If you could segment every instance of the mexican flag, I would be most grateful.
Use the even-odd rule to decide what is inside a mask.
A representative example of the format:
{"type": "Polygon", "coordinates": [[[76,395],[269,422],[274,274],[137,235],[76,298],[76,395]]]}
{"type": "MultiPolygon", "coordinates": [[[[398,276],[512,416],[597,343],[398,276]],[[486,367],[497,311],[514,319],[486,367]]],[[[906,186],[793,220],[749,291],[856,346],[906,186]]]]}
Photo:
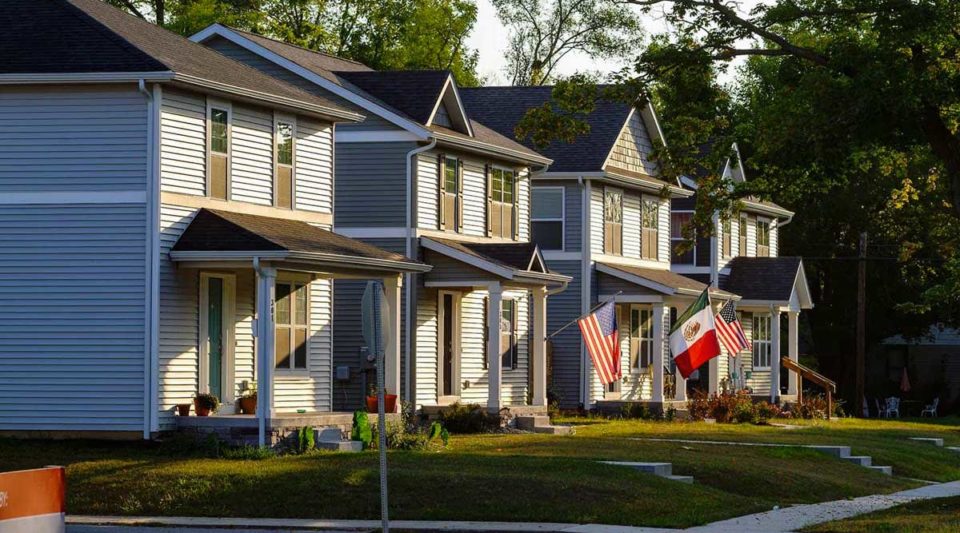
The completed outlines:
{"type": "Polygon", "coordinates": [[[720,354],[720,347],[714,323],[714,317],[707,290],[705,290],[691,306],[675,321],[670,330],[669,343],[676,365],[685,379],[704,363],[720,354]]]}

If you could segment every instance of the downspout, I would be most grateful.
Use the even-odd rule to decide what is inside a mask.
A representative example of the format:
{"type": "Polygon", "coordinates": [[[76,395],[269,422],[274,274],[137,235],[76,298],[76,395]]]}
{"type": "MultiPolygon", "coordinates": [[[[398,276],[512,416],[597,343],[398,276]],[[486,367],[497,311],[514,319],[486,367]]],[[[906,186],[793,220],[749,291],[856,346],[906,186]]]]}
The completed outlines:
{"type": "MultiPolygon", "coordinates": [[[[261,360],[260,346],[263,327],[263,317],[258,313],[261,302],[255,300],[254,305],[256,320],[254,331],[255,342],[254,379],[258,384],[260,379],[259,372],[259,366],[266,362],[261,360]]],[[[256,412],[258,424],[258,444],[262,449],[266,443],[266,430],[265,419],[269,409],[264,406],[266,402],[264,394],[259,394],[256,412]]],[[[260,284],[264,274],[260,262],[260,256],[253,256],[253,268],[256,274],[255,283],[255,295],[259,292],[260,284]]]]}
{"type": "Polygon", "coordinates": [[[147,164],[146,175],[148,188],[145,200],[145,224],[146,228],[145,235],[144,317],[145,323],[144,333],[143,404],[143,440],[149,440],[151,436],[153,408],[155,399],[152,393],[154,389],[153,383],[156,378],[153,362],[154,316],[154,304],[153,279],[156,274],[154,270],[154,245],[155,239],[153,228],[153,184],[156,180],[154,161],[157,149],[157,140],[155,136],[155,123],[154,107],[156,103],[151,92],[147,87],[145,80],[141,78],[138,82],[137,90],[147,99],[147,164]]]}
{"type": "MultiPolygon", "coordinates": [[[[591,185],[589,181],[585,181],[582,176],[578,176],[578,185],[581,190],[581,285],[581,314],[588,312],[591,306],[591,244],[590,225],[591,185]]],[[[580,380],[581,384],[581,404],[584,409],[589,409],[590,391],[590,373],[587,360],[587,354],[585,350],[585,345],[581,342],[580,380]]]]}
{"type": "MultiPolygon", "coordinates": [[[[414,282],[416,278],[414,273],[407,273],[404,277],[404,282],[406,289],[404,297],[405,305],[405,330],[404,349],[406,356],[404,360],[404,398],[409,402],[413,402],[411,395],[411,372],[413,355],[412,351],[413,311],[413,292],[416,288],[414,282]]],[[[419,154],[433,149],[437,143],[436,137],[432,137],[427,145],[410,150],[406,157],[406,186],[407,196],[405,216],[406,234],[406,257],[413,259],[414,243],[416,238],[413,220],[413,204],[415,197],[413,167],[413,158],[419,154]]]]}
{"type": "Polygon", "coordinates": [[[715,288],[719,288],[719,265],[720,255],[718,252],[718,245],[717,232],[722,230],[719,223],[719,213],[715,212],[712,218],[713,230],[710,240],[710,285],[715,288]]]}

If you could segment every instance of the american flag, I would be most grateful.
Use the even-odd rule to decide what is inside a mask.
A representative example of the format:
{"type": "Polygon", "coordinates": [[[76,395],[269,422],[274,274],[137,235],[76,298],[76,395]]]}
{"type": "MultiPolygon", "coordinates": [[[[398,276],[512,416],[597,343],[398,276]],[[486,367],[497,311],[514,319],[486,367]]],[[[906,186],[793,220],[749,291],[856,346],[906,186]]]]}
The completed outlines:
{"type": "Polygon", "coordinates": [[[585,344],[594,364],[600,381],[605,385],[620,380],[622,373],[620,363],[621,359],[615,303],[611,301],[605,304],[587,316],[578,320],[585,344]]]}
{"type": "Polygon", "coordinates": [[[730,355],[734,356],[749,347],[744,331],[740,322],[737,318],[734,302],[729,300],[716,316],[715,326],[717,331],[717,336],[730,355]]]}

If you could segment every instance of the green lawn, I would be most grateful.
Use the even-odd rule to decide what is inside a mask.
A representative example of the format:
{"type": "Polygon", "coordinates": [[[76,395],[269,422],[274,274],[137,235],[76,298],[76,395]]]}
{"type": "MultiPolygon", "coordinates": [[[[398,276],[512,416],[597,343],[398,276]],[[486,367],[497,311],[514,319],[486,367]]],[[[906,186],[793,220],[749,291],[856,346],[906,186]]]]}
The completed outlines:
{"type": "MultiPolygon", "coordinates": [[[[790,430],[770,427],[579,419],[576,437],[518,434],[453,436],[450,447],[438,452],[390,452],[391,517],[399,519],[433,519],[583,522],[678,527],[694,525],[782,506],[902,490],[919,484],[900,476],[888,477],[807,449],[680,444],[634,440],[649,437],[766,442],[846,444],[909,477],[942,481],[960,479],[960,454],[925,444],[908,442],[906,436],[943,436],[951,444],[960,444],[958,426],[944,423],[839,421],[790,430]],[[619,467],[599,464],[598,459],[673,462],[675,473],[693,475],[697,483],[685,485],[619,467]]],[[[248,461],[189,457],[155,444],[0,440],[0,471],[58,464],[68,466],[68,512],[78,514],[349,518],[378,518],[377,454],[313,454],[248,461]]]]}
{"type": "Polygon", "coordinates": [[[846,520],[831,522],[803,530],[812,533],[955,533],[960,530],[960,497],[952,497],[904,504],[890,509],[846,520]]]}

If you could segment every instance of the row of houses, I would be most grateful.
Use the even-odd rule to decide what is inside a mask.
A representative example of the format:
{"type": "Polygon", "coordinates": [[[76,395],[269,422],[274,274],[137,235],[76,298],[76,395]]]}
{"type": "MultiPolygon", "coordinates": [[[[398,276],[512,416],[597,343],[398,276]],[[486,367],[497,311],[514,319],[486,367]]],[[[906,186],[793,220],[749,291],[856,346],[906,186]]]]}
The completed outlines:
{"type": "MultiPolygon", "coordinates": [[[[776,400],[796,395],[796,380],[780,375],[781,344],[797,359],[798,313],[812,306],[801,259],[778,256],[778,233],[794,214],[772,202],[748,200],[740,216],[716,221],[716,232],[683,252],[681,229],[692,215],[697,180],[664,181],[648,154],[663,138],[654,109],[603,100],[588,119],[591,132],[571,144],[556,143],[541,151],[514,139],[514,129],[526,110],[550,101],[549,87],[460,88],[448,71],[375,71],[361,64],[214,24],[188,40],[94,0],[9,0],[0,7],[0,50],[0,359],[0,431],[149,438],[192,421],[174,413],[198,393],[213,393],[224,403],[216,423],[268,431],[295,424],[341,424],[342,413],[361,407],[373,374],[372,356],[361,335],[360,298],[369,279],[383,282],[390,331],[385,368],[387,391],[427,413],[457,401],[525,415],[545,413],[549,389],[563,407],[595,407],[623,401],[684,402],[688,387],[672,366],[665,340],[672,320],[708,286],[716,305],[735,299],[753,349],[739,354],[725,354],[701,368],[696,380],[705,391],[741,385],[776,400]],[[598,382],[575,327],[550,334],[611,297],[617,302],[625,379],[606,387],[598,382]],[[258,417],[235,416],[238,400],[255,386],[258,394],[258,417]],[[781,342],[782,315],[787,322],[786,343],[781,342]]],[[[746,179],[735,157],[723,172],[733,181],[746,179]]]]}

